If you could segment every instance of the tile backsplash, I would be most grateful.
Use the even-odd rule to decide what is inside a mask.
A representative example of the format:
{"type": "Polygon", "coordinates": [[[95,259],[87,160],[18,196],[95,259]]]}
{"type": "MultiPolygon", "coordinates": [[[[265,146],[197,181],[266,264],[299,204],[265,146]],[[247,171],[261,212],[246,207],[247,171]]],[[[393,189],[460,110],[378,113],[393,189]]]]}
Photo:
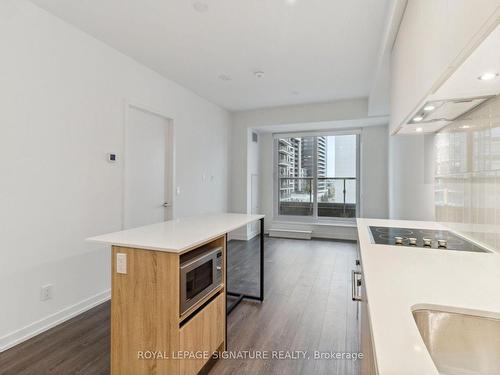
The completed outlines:
{"type": "Polygon", "coordinates": [[[438,133],[435,140],[436,153],[435,176],[435,198],[436,220],[461,233],[491,248],[500,251],[500,95],[482,105],[477,109],[450,124],[438,133]]]}

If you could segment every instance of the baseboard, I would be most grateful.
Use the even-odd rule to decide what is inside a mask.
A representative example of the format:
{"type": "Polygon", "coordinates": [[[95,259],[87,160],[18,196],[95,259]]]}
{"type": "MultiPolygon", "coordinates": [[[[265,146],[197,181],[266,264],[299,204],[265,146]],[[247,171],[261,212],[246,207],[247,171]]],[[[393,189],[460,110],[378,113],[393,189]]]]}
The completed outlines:
{"type": "Polygon", "coordinates": [[[111,295],[111,290],[107,290],[61,310],[55,313],[15,331],[0,338],[0,353],[33,337],[70,319],[106,301],[110,299],[111,295]]]}
{"type": "Polygon", "coordinates": [[[276,221],[271,221],[266,229],[269,233],[272,229],[291,230],[307,230],[312,231],[312,238],[319,238],[337,240],[344,240],[357,241],[357,229],[355,223],[348,224],[346,223],[304,223],[284,222],[276,221]]]}
{"type": "Polygon", "coordinates": [[[280,229],[270,228],[269,231],[269,236],[271,237],[284,238],[299,239],[310,240],[312,236],[312,231],[310,230],[298,230],[284,229],[280,229]]]}
{"type": "Polygon", "coordinates": [[[253,232],[249,233],[247,237],[248,237],[248,240],[250,240],[259,235],[261,233],[258,231],[253,232]]]}
{"type": "Polygon", "coordinates": [[[258,234],[259,236],[259,232],[253,232],[251,233],[235,233],[231,234],[228,238],[229,241],[232,240],[248,241],[257,236],[258,234]]]}

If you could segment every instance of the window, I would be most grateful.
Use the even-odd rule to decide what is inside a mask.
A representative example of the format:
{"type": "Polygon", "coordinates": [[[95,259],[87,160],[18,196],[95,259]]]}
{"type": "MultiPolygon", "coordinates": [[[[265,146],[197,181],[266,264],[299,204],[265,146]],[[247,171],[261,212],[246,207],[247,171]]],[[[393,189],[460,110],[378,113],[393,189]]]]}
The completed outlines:
{"type": "Polygon", "coordinates": [[[338,135],[295,136],[291,135],[275,137],[275,147],[277,178],[275,182],[277,193],[277,200],[276,204],[278,216],[301,217],[308,217],[314,219],[341,218],[346,219],[357,217],[358,195],[358,134],[343,134],[338,135]]]}

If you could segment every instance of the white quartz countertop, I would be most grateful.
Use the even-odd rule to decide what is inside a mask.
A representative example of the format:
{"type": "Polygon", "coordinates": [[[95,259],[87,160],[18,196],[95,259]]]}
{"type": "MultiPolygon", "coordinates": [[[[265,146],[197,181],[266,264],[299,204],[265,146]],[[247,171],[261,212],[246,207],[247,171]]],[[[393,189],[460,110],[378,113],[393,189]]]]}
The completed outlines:
{"type": "Polygon", "coordinates": [[[245,225],[261,219],[265,215],[236,214],[235,213],[225,213],[221,214],[213,214],[196,216],[177,219],[122,231],[114,232],[93,237],[86,239],[89,241],[119,246],[161,251],[179,253],[239,228],[245,225]]]}
{"type": "Polygon", "coordinates": [[[412,311],[423,308],[435,308],[447,311],[463,312],[496,317],[500,317],[500,253],[479,253],[404,247],[398,246],[372,244],[368,226],[385,226],[427,229],[449,229],[437,223],[429,222],[364,219],[357,219],[360,250],[376,361],[379,375],[439,375],[421,337],[412,315],[412,311]]]}

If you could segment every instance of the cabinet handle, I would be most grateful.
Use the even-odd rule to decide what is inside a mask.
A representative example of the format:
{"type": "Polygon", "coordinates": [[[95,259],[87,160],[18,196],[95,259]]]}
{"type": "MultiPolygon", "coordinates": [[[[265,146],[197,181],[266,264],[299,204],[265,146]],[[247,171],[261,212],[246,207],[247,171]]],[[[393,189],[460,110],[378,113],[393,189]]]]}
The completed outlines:
{"type": "Polygon", "coordinates": [[[357,276],[361,276],[361,272],[359,271],[352,270],[351,272],[352,292],[352,300],[355,301],[362,301],[362,298],[358,295],[357,294],[357,286],[361,286],[361,280],[357,278],[357,276]]]}

